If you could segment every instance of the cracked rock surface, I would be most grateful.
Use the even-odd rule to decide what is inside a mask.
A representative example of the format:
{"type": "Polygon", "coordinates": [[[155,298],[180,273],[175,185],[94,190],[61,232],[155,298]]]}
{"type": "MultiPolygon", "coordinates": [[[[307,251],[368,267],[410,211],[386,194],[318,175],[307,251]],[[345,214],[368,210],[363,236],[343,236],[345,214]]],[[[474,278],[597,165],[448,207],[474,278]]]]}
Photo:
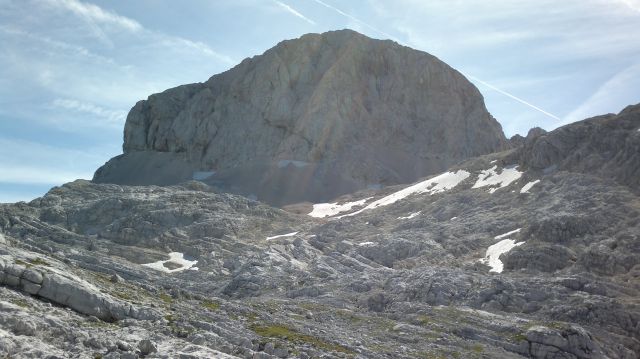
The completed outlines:
{"type": "Polygon", "coordinates": [[[464,76],[433,56],[389,41],[373,40],[349,29],[318,34],[307,34],[298,39],[284,41],[261,55],[246,59],[234,68],[212,77],[207,82],[180,86],[152,96],[134,105],[127,118],[124,135],[124,154],[113,159],[95,173],[94,181],[108,183],[169,185],[192,179],[194,173],[210,174],[209,182],[227,191],[255,196],[263,202],[279,205],[305,201],[324,201],[371,186],[407,183],[424,176],[441,172],[461,160],[507,148],[507,142],[499,124],[486,110],[481,94],[464,76]]]}

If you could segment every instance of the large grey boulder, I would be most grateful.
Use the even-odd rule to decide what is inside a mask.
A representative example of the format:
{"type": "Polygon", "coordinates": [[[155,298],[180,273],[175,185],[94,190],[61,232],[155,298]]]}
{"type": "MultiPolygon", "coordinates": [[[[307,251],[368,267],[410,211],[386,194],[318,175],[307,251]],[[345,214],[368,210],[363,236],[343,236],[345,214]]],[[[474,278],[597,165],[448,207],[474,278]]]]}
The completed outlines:
{"type": "Polygon", "coordinates": [[[152,96],[133,107],[127,118],[124,134],[124,155],[114,158],[95,173],[94,181],[124,184],[169,184],[192,178],[193,172],[219,186],[231,191],[257,195],[258,199],[277,204],[308,200],[324,200],[371,185],[411,182],[419,177],[440,172],[463,159],[507,148],[507,142],[497,121],[487,112],[481,94],[464,76],[433,56],[389,41],[374,40],[349,30],[310,34],[294,40],[284,41],[261,55],[249,58],[230,70],[210,78],[207,82],[180,86],[152,96]]]}

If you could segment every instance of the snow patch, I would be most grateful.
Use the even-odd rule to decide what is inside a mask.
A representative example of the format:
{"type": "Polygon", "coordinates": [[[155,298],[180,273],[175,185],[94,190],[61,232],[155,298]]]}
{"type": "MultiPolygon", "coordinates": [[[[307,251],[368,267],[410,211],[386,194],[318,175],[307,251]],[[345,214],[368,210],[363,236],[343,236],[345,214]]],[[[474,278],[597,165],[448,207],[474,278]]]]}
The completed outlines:
{"type": "Polygon", "coordinates": [[[458,218],[459,217],[455,216],[451,218],[450,219],[450,220],[454,220],[458,218]]]}
{"type": "Polygon", "coordinates": [[[143,264],[142,265],[153,269],[167,273],[173,273],[182,271],[187,270],[199,270],[195,266],[198,261],[196,260],[190,260],[185,257],[184,253],[178,252],[172,252],[168,254],[171,259],[151,263],[143,264]],[[180,267],[173,269],[168,268],[164,264],[170,262],[175,265],[179,265],[180,267]]]}
{"type": "Polygon", "coordinates": [[[290,233],[279,235],[268,237],[266,238],[267,242],[269,240],[277,239],[278,238],[289,237],[297,235],[300,232],[292,232],[290,233]]]}
{"type": "Polygon", "coordinates": [[[503,254],[508,253],[512,249],[525,243],[526,242],[515,243],[515,241],[511,239],[505,239],[493,245],[488,247],[484,258],[479,261],[489,265],[491,267],[490,272],[494,272],[501,273],[503,270],[503,264],[499,257],[503,254]]]}
{"type": "Polygon", "coordinates": [[[517,170],[518,166],[511,166],[503,168],[501,173],[497,174],[497,166],[494,166],[489,169],[483,170],[475,184],[471,188],[479,188],[489,186],[491,186],[489,193],[493,193],[499,189],[507,186],[521,177],[523,173],[517,170]]]}
{"type": "Polygon", "coordinates": [[[499,235],[495,236],[494,239],[501,239],[509,236],[513,234],[517,233],[521,231],[521,228],[520,228],[513,230],[509,232],[499,235]]]}
{"type": "Polygon", "coordinates": [[[358,201],[348,202],[342,204],[334,203],[324,203],[314,204],[312,212],[308,213],[308,215],[313,217],[320,218],[330,217],[338,214],[342,212],[350,211],[354,207],[364,205],[371,197],[369,197],[358,201]]]}
{"type": "Polygon", "coordinates": [[[371,246],[375,244],[374,242],[362,242],[357,244],[359,246],[371,246]]]}
{"type": "Polygon", "coordinates": [[[423,194],[425,193],[430,195],[446,191],[455,187],[470,176],[469,172],[462,170],[455,172],[447,172],[427,180],[418,183],[408,187],[375,201],[358,211],[337,217],[337,218],[341,218],[358,214],[366,210],[374,209],[380,207],[389,205],[401,200],[413,194],[423,194]]]}
{"type": "Polygon", "coordinates": [[[535,185],[540,182],[540,180],[536,180],[534,181],[528,182],[528,183],[524,185],[520,191],[520,193],[529,193],[529,190],[535,185]]]}
{"type": "Polygon", "coordinates": [[[411,219],[416,217],[421,214],[421,211],[416,212],[412,213],[408,216],[402,217],[398,217],[398,219],[411,219]]]}

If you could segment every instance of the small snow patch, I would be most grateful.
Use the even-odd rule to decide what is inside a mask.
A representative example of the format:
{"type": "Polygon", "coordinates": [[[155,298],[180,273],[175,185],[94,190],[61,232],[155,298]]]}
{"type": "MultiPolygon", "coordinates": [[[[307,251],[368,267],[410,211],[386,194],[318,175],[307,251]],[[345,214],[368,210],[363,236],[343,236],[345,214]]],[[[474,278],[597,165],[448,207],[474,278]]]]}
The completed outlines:
{"type": "Polygon", "coordinates": [[[455,216],[451,218],[450,219],[450,220],[454,220],[458,218],[459,217],[455,216]]]}
{"type": "Polygon", "coordinates": [[[172,252],[168,254],[170,258],[167,260],[144,264],[142,265],[153,269],[167,273],[171,273],[178,272],[186,270],[198,270],[198,268],[194,267],[198,261],[196,260],[189,260],[185,257],[184,253],[176,252],[172,252]],[[171,269],[164,264],[167,263],[171,263],[171,267],[178,266],[175,268],[171,269]]]}
{"type": "Polygon", "coordinates": [[[509,236],[513,234],[517,233],[521,231],[521,228],[519,228],[512,231],[499,235],[495,236],[494,239],[501,239],[509,236]]]}
{"type": "Polygon", "coordinates": [[[540,180],[536,180],[534,181],[529,182],[525,185],[524,185],[520,191],[520,193],[529,193],[529,190],[535,185],[540,182],[540,180]]]}
{"type": "Polygon", "coordinates": [[[421,211],[416,212],[412,213],[408,216],[400,217],[397,218],[400,219],[411,219],[416,217],[421,214],[421,211]]]}
{"type": "Polygon", "coordinates": [[[494,166],[489,169],[483,170],[475,184],[471,188],[479,188],[489,186],[491,186],[489,193],[493,193],[499,189],[507,186],[521,177],[523,173],[517,170],[518,166],[512,166],[503,168],[501,173],[497,174],[497,166],[494,166]]]}
{"type": "Polygon", "coordinates": [[[320,218],[330,217],[338,214],[342,212],[350,211],[354,207],[363,205],[372,197],[369,197],[358,201],[348,202],[342,204],[334,203],[324,203],[314,204],[312,212],[308,213],[308,215],[313,217],[320,218]]]}
{"type": "Polygon", "coordinates": [[[358,214],[366,210],[374,209],[380,207],[389,205],[401,200],[413,194],[428,194],[430,195],[446,191],[455,187],[470,176],[469,172],[462,170],[455,172],[447,172],[427,180],[418,183],[408,187],[375,201],[358,211],[343,215],[336,218],[341,218],[358,214]]]}
{"type": "Polygon", "coordinates": [[[494,272],[501,273],[503,270],[503,264],[499,257],[503,254],[508,253],[512,249],[516,247],[525,243],[526,242],[515,243],[515,241],[511,239],[505,239],[493,245],[488,247],[484,258],[479,261],[489,265],[491,267],[490,272],[494,272]]]}
{"type": "Polygon", "coordinates": [[[375,244],[374,242],[362,242],[357,244],[359,246],[371,246],[375,244]]]}
{"type": "Polygon", "coordinates": [[[289,237],[297,235],[300,232],[292,232],[290,233],[279,235],[268,237],[266,238],[267,242],[269,240],[277,239],[278,238],[289,237]]]}

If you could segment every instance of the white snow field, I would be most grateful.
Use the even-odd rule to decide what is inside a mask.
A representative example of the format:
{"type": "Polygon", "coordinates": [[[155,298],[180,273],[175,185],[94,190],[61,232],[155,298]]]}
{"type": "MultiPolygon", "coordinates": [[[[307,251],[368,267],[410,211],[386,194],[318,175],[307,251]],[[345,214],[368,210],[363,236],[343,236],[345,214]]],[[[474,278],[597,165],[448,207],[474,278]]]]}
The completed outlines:
{"type": "Polygon", "coordinates": [[[499,189],[507,186],[521,177],[523,173],[517,170],[518,166],[512,166],[503,168],[502,172],[498,174],[496,170],[497,170],[497,166],[494,166],[489,169],[485,170],[479,175],[478,179],[472,188],[480,188],[490,186],[489,193],[493,193],[499,189]]]}
{"type": "Polygon", "coordinates": [[[523,186],[521,190],[520,189],[520,193],[529,193],[529,190],[535,185],[541,181],[539,179],[534,181],[529,182],[523,186]]]}
{"type": "Polygon", "coordinates": [[[324,203],[314,204],[312,212],[307,215],[318,218],[322,218],[334,216],[340,213],[350,211],[353,207],[358,206],[364,205],[371,197],[369,197],[358,201],[348,202],[342,204],[334,203],[324,203]]]}
{"type": "Polygon", "coordinates": [[[269,240],[277,239],[278,238],[289,237],[297,235],[300,232],[292,232],[290,233],[279,235],[268,237],[266,238],[267,242],[269,240]]]}
{"type": "Polygon", "coordinates": [[[513,230],[509,232],[499,235],[495,236],[494,239],[501,239],[509,236],[513,234],[517,233],[521,231],[521,228],[520,228],[513,230]]]}
{"type": "Polygon", "coordinates": [[[427,193],[429,195],[446,191],[455,187],[470,176],[469,172],[463,170],[459,170],[455,172],[446,172],[440,175],[405,188],[373,202],[358,211],[337,217],[337,218],[341,218],[349,216],[353,216],[362,212],[380,207],[389,205],[401,200],[413,194],[422,194],[427,193]]]}
{"type": "Polygon", "coordinates": [[[411,215],[400,217],[397,218],[399,219],[411,219],[416,217],[421,214],[421,211],[416,212],[409,214],[411,215]]]}
{"type": "Polygon", "coordinates": [[[199,270],[194,266],[198,263],[197,259],[192,261],[185,258],[184,253],[178,252],[172,252],[168,254],[171,259],[151,263],[143,264],[142,265],[156,270],[168,273],[173,273],[182,271],[187,270],[199,270]],[[174,269],[167,268],[164,264],[169,262],[173,263],[181,266],[174,269]]]}
{"type": "Polygon", "coordinates": [[[501,238],[504,238],[520,232],[521,228],[519,228],[500,235],[495,236],[494,239],[498,239],[502,239],[502,240],[488,247],[485,254],[484,258],[480,259],[480,261],[490,266],[491,267],[490,272],[502,273],[503,269],[503,263],[499,258],[502,254],[507,253],[512,249],[516,247],[525,243],[526,242],[521,242],[517,243],[513,240],[508,238],[504,239],[501,238]]]}

